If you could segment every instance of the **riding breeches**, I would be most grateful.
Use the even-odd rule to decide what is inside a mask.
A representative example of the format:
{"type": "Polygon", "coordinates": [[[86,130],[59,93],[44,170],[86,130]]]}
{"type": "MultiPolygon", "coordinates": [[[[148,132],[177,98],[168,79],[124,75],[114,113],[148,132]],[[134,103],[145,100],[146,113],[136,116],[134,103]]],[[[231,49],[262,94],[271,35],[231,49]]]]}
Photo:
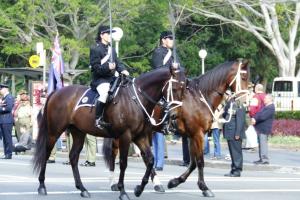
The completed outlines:
{"type": "Polygon", "coordinates": [[[98,101],[103,102],[101,103],[106,103],[107,97],[108,97],[108,93],[110,88],[110,83],[104,83],[106,82],[99,84],[96,89],[99,95],[100,95],[98,99],[98,101]]]}

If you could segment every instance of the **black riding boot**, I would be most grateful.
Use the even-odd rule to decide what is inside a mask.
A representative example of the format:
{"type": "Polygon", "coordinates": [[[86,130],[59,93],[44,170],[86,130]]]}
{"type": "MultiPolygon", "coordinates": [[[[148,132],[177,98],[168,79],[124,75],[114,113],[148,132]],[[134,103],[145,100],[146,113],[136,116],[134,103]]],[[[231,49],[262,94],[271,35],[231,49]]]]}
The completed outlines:
{"type": "Polygon", "coordinates": [[[110,124],[104,121],[103,116],[105,103],[103,103],[99,101],[97,101],[96,104],[96,115],[95,126],[99,128],[104,128],[109,126],[110,124]]]}
{"type": "Polygon", "coordinates": [[[165,115],[166,113],[167,115],[163,123],[162,124],[162,131],[164,134],[165,135],[169,135],[170,133],[170,114],[169,107],[167,102],[164,102],[162,107],[165,115]]]}

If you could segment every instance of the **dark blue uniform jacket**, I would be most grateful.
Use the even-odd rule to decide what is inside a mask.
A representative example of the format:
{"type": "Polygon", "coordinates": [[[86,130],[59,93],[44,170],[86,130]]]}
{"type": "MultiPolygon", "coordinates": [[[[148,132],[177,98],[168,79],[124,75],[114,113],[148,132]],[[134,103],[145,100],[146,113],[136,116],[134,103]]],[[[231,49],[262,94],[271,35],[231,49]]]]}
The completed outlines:
{"type": "MultiPolygon", "coordinates": [[[[233,112],[231,120],[227,123],[224,123],[223,127],[224,137],[225,139],[230,140],[235,140],[235,136],[240,136],[241,140],[245,138],[245,109],[243,106],[239,106],[235,101],[232,101],[233,103],[233,112]]],[[[229,101],[226,105],[224,109],[223,117],[227,120],[228,120],[230,115],[229,114],[230,103],[231,101],[229,101]]]]}
{"type": "Polygon", "coordinates": [[[259,112],[255,114],[254,119],[256,120],[256,124],[254,126],[257,132],[257,133],[266,134],[271,134],[272,132],[272,126],[274,119],[275,113],[275,109],[274,104],[269,104],[271,105],[266,106],[261,110],[259,112]]]}
{"type": "Polygon", "coordinates": [[[14,106],[14,99],[12,95],[11,94],[7,94],[4,98],[2,98],[3,103],[0,106],[0,124],[6,124],[13,123],[14,121],[12,113],[12,110],[14,106]]]}
{"type": "MultiPolygon", "coordinates": [[[[168,52],[168,50],[167,48],[163,46],[158,46],[154,51],[152,57],[152,68],[155,69],[161,67],[170,67],[172,64],[174,59],[173,56],[173,52],[170,58],[166,63],[167,64],[163,65],[163,61],[168,52]]],[[[177,60],[178,58],[178,56],[176,56],[177,60]]],[[[179,62],[178,60],[176,61],[179,62]]]]}
{"type": "Polygon", "coordinates": [[[95,90],[98,85],[105,82],[112,82],[114,78],[114,74],[116,69],[119,73],[125,69],[123,65],[118,61],[116,52],[114,48],[113,48],[112,52],[113,56],[113,60],[116,64],[116,68],[115,70],[110,70],[108,62],[109,64],[110,59],[106,62],[101,65],[101,60],[107,55],[108,51],[108,45],[104,45],[103,43],[97,41],[96,45],[92,46],[90,49],[90,63],[91,67],[92,77],[91,87],[95,90]]]}

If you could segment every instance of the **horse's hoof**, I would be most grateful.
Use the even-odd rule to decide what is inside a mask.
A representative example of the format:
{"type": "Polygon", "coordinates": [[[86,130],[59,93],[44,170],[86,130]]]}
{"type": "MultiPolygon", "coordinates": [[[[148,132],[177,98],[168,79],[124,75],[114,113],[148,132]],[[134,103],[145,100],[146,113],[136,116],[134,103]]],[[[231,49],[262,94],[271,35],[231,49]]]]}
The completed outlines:
{"type": "Polygon", "coordinates": [[[117,184],[113,184],[112,186],[111,184],[111,190],[114,191],[119,191],[118,185],[117,184]]]}
{"type": "Polygon", "coordinates": [[[203,196],[206,197],[214,197],[215,196],[213,192],[210,190],[206,190],[202,191],[203,196]]]}
{"type": "Polygon", "coordinates": [[[38,194],[41,195],[47,195],[47,193],[46,188],[42,187],[43,188],[38,188],[38,194]]]}
{"type": "Polygon", "coordinates": [[[83,191],[80,193],[81,197],[86,198],[90,198],[91,196],[89,192],[85,190],[86,191],[83,191]]]}
{"type": "Polygon", "coordinates": [[[178,179],[176,178],[173,179],[168,182],[168,186],[166,186],[170,189],[176,187],[180,184],[178,179]]]}
{"type": "Polygon", "coordinates": [[[119,197],[120,200],[130,200],[129,195],[128,197],[127,193],[122,193],[119,197]]]}
{"type": "Polygon", "coordinates": [[[163,185],[155,185],[154,188],[155,191],[159,193],[164,193],[165,191],[163,187],[163,185]]]}
{"type": "Polygon", "coordinates": [[[139,197],[142,193],[143,191],[141,186],[139,185],[137,185],[134,190],[134,193],[136,197],[139,197]]]}

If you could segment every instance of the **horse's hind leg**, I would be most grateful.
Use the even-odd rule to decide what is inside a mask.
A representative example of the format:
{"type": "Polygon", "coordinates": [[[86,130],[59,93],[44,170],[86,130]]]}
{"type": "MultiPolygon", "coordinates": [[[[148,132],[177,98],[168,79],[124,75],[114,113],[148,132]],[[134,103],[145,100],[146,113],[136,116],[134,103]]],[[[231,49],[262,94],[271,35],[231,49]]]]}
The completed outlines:
{"type": "Polygon", "coordinates": [[[46,155],[45,159],[41,160],[42,164],[41,165],[41,169],[39,175],[39,179],[38,177],[39,183],[38,194],[41,195],[47,195],[47,192],[45,184],[45,174],[47,162],[48,158],[50,157],[51,151],[55,145],[56,139],[55,137],[49,137],[49,139],[46,145],[46,155]]]}
{"type": "Polygon", "coordinates": [[[153,154],[152,154],[149,142],[149,139],[146,137],[142,137],[144,138],[139,138],[139,140],[135,141],[141,151],[141,154],[146,165],[146,171],[142,180],[141,185],[137,185],[134,191],[135,195],[135,196],[139,197],[142,193],[144,189],[147,184],[151,173],[153,169],[154,161],[153,154]]]}
{"type": "Polygon", "coordinates": [[[83,133],[79,130],[75,128],[70,128],[73,140],[73,142],[71,150],[69,156],[70,162],[72,169],[76,188],[80,190],[81,192],[81,196],[83,197],[90,198],[90,194],[83,185],[81,180],[78,168],[78,162],[80,153],[83,147],[84,142],[86,134],[83,133]]]}

